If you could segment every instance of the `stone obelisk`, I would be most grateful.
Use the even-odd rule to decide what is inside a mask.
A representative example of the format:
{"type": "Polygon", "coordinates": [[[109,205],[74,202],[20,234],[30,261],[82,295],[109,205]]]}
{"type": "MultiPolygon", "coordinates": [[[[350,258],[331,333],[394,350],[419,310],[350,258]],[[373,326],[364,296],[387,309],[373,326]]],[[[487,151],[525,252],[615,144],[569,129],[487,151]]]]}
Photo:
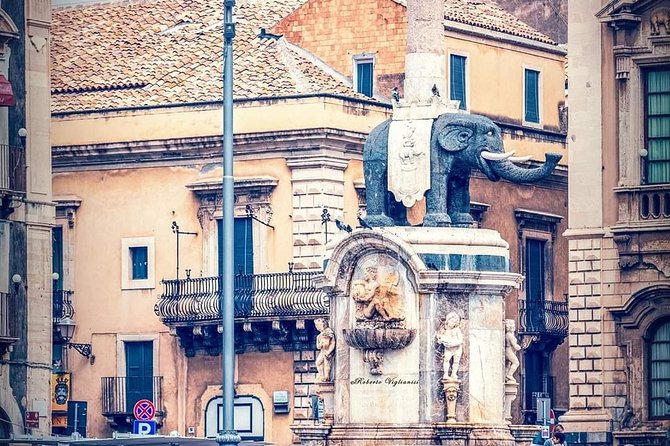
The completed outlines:
{"type": "Polygon", "coordinates": [[[444,51],[444,5],[443,0],[407,0],[407,16],[408,20],[407,33],[407,44],[405,62],[404,96],[406,102],[429,103],[434,95],[433,85],[440,96],[446,98],[446,61],[444,51]]]}

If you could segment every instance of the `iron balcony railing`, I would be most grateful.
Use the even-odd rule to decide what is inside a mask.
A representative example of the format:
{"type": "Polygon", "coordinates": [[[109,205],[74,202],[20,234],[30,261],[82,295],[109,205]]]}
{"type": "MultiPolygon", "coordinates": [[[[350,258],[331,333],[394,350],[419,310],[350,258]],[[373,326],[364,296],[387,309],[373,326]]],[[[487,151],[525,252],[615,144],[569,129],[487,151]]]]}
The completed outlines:
{"type": "Polygon", "coordinates": [[[134,405],[140,400],[147,399],[153,402],[156,408],[156,416],[163,416],[163,394],[162,390],[163,376],[142,376],[138,377],[102,377],[102,387],[101,391],[102,401],[102,416],[115,416],[132,414],[134,405]]]}
{"type": "Polygon", "coordinates": [[[26,187],[25,151],[23,147],[19,147],[6,145],[0,145],[0,191],[4,190],[8,191],[25,192],[26,187]]]}
{"type": "Polygon", "coordinates": [[[52,309],[53,315],[53,323],[54,327],[64,318],[68,317],[72,318],[74,314],[74,309],[71,302],[71,297],[74,292],[70,290],[53,290],[53,297],[52,309]]]}
{"type": "MultiPolygon", "coordinates": [[[[238,274],[234,276],[235,317],[295,316],[327,314],[329,310],[328,301],[324,293],[312,286],[312,279],[321,272],[285,272],[287,273],[238,274]]],[[[164,324],[220,320],[219,301],[220,277],[204,277],[173,280],[163,280],[163,292],[155,306],[154,310],[164,324]]]]}
{"type": "Polygon", "coordinates": [[[561,337],[566,337],[568,333],[568,303],[556,301],[530,301],[519,299],[519,319],[520,323],[519,334],[546,334],[561,337]]]}
{"type": "Polygon", "coordinates": [[[12,343],[17,339],[18,331],[15,303],[15,294],[0,293],[0,343],[12,343]]]}

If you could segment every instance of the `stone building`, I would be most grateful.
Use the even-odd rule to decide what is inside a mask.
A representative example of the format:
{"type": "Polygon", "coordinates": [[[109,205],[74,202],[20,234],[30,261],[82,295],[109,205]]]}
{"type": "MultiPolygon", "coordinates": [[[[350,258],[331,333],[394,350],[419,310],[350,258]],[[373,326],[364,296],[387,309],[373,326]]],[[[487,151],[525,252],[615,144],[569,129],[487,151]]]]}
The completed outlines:
{"type": "Polygon", "coordinates": [[[670,1],[570,1],[570,127],[568,136],[570,156],[570,220],[568,233],[570,252],[570,411],[561,418],[568,431],[576,433],[570,443],[663,445],[670,422],[670,407],[663,401],[670,390],[670,256],[670,156],[666,142],[670,136],[667,120],[670,74],[667,67],[670,60],[668,9],[670,1]]]}
{"type": "MultiPolygon", "coordinates": [[[[216,432],[221,373],[217,293],[219,265],[218,231],[221,218],[221,7],[217,1],[146,0],[133,2],[113,2],[54,9],[52,72],[52,134],[54,202],[58,205],[53,257],[60,276],[54,316],[58,327],[77,325],[72,339],[55,338],[54,354],[62,372],[71,372],[72,400],[88,401],[88,435],[100,436],[131,429],[132,405],[142,397],[156,402],[160,431],[210,436],[216,432]]],[[[309,397],[314,379],[314,319],[329,314],[322,295],[309,280],[322,268],[324,247],[337,233],[336,218],[353,227],[365,206],[361,148],[370,129],[390,116],[389,89],[352,88],[350,53],[335,62],[274,25],[300,11],[302,2],[259,0],[236,4],[235,73],[235,220],[237,396],[241,422],[249,422],[243,436],[287,445],[293,441],[288,425],[311,416],[309,397]]],[[[531,186],[486,183],[482,175],[474,179],[473,208],[480,226],[498,229],[511,244],[512,270],[525,273],[533,284],[507,299],[507,315],[519,318],[533,372],[516,418],[532,414],[533,394],[552,393],[552,376],[567,376],[549,353],[566,335],[567,245],[560,237],[566,226],[566,167],[545,181],[531,186]]],[[[495,8],[484,10],[495,21],[513,24],[490,33],[486,22],[449,22],[448,38],[463,45],[455,56],[453,81],[459,80],[466,110],[491,115],[502,126],[507,149],[542,160],[546,151],[564,153],[565,134],[560,131],[559,105],[563,99],[563,52],[548,39],[495,8]],[[498,75],[488,67],[504,64],[506,72],[498,75]],[[498,88],[507,73],[509,88],[498,88]]],[[[404,5],[391,1],[378,14],[392,21],[376,41],[387,39],[396,49],[375,57],[377,70],[389,66],[390,80],[401,82],[405,30],[389,26],[403,22],[404,5]]],[[[568,387],[556,379],[557,408],[568,406],[559,397],[568,387]]],[[[333,24],[335,15],[318,14],[323,26],[333,24]]],[[[372,34],[372,24],[360,29],[372,34]]]]}
{"type": "Polygon", "coordinates": [[[23,2],[3,2],[0,12],[0,376],[0,438],[8,438],[12,434],[25,434],[27,426],[35,434],[50,433],[51,319],[50,309],[52,282],[51,257],[51,232],[54,210],[51,198],[51,164],[49,138],[49,91],[48,64],[51,5],[49,0],[27,0],[23,2]]]}

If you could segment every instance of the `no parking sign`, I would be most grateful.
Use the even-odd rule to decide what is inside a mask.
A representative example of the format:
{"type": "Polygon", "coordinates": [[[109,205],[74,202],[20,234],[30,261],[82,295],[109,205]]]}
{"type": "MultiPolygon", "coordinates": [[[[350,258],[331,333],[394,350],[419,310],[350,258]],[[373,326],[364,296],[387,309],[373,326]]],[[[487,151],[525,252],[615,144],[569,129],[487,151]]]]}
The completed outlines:
{"type": "Polygon", "coordinates": [[[141,421],[149,421],[154,419],[155,413],[155,407],[152,401],[145,399],[141,399],[135,403],[133,411],[136,420],[141,421]]]}

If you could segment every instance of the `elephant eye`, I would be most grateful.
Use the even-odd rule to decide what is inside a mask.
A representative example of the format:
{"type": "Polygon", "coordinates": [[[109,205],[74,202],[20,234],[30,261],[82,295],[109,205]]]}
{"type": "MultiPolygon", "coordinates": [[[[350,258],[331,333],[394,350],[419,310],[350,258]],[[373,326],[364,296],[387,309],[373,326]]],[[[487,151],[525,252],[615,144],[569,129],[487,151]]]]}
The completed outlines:
{"type": "Polygon", "coordinates": [[[485,134],[490,137],[491,135],[492,137],[494,133],[493,130],[490,130],[485,134]]]}

